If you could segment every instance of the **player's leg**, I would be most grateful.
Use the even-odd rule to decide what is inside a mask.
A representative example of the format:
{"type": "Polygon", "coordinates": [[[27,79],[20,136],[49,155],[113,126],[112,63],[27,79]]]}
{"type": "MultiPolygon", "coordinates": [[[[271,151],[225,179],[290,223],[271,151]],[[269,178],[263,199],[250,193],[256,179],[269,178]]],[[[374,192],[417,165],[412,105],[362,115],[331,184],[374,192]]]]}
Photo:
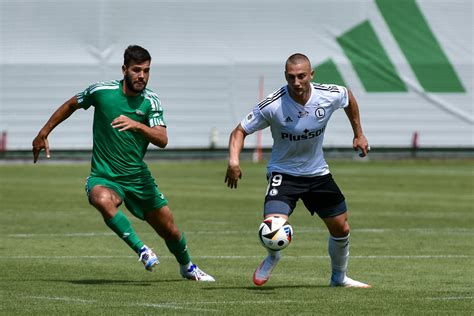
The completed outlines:
{"type": "Polygon", "coordinates": [[[154,180],[151,176],[149,177],[140,177],[140,184],[136,184],[127,187],[125,203],[128,209],[137,217],[147,222],[165,242],[170,252],[174,255],[180,266],[181,275],[185,278],[200,281],[214,281],[213,277],[205,273],[196,266],[191,260],[188,250],[185,235],[180,232],[175,222],[171,211],[168,205],[168,201],[160,191],[154,180]]]}
{"type": "MultiPolygon", "coordinates": [[[[253,275],[253,280],[254,284],[260,286],[264,284],[268,281],[270,277],[272,272],[278,263],[281,257],[281,252],[277,250],[273,250],[266,247],[267,252],[267,256],[263,260],[256,269],[253,275]]],[[[265,219],[272,216],[279,216],[284,218],[287,220],[289,216],[278,213],[269,214],[264,216],[265,219]]]]}
{"type": "Polygon", "coordinates": [[[347,219],[347,212],[336,216],[323,218],[322,219],[326,225],[330,234],[328,240],[328,251],[331,261],[332,274],[331,275],[331,284],[342,284],[346,275],[349,257],[349,241],[350,231],[347,219]]]}
{"type": "MultiPolygon", "coordinates": [[[[89,177],[86,183],[86,191],[89,197],[89,201],[101,214],[107,226],[113,231],[131,248],[140,255],[146,249],[148,249],[137,235],[129,220],[122,211],[118,209],[123,199],[123,192],[119,186],[108,181],[108,180],[95,177],[89,177]]],[[[158,261],[155,254],[151,253],[148,255],[149,259],[147,260],[148,266],[145,264],[147,270],[151,271],[153,266],[157,264],[158,261]],[[156,259],[154,261],[153,255],[156,259]]]]}
{"type": "Polygon", "coordinates": [[[331,265],[332,271],[330,285],[333,286],[358,287],[371,287],[368,285],[351,279],[346,276],[349,257],[349,246],[350,228],[348,222],[347,208],[344,196],[330,174],[314,178],[311,184],[311,192],[301,198],[311,214],[316,213],[323,220],[327,227],[330,235],[328,241],[328,251],[331,261],[331,265]]]}
{"type": "MultiPolygon", "coordinates": [[[[295,208],[297,199],[298,199],[293,182],[294,178],[283,174],[272,174],[268,179],[269,183],[265,199],[264,210],[264,219],[273,216],[279,216],[284,218],[287,220],[295,208]]],[[[260,286],[266,283],[269,279],[272,272],[278,263],[281,257],[281,252],[266,248],[267,252],[267,256],[263,260],[256,269],[253,275],[253,280],[254,284],[260,286]]]]}
{"type": "Polygon", "coordinates": [[[328,252],[331,259],[332,274],[331,277],[330,286],[356,287],[365,288],[369,288],[370,285],[351,279],[346,275],[347,271],[349,256],[349,243],[350,231],[347,212],[333,217],[323,218],[330,234],[328,241],[328,252]]]}
{"type": "Polygon", "coordinates": [[[159,236],[163,238],[170,252],[173,254],[180,265],[180,274],[185,278],[197,281],[208,281],[213,282],[215,279],[203,271],[192,262],[189,254],[185,235],[181,233],[175,223],[171,211],[167,205],[149,212],[145,212],[145,219],[153,228],[157,232],[159,236]]]}
{"type": "Polygon", "coordinates": [[[107,183],[96,178],[97,179],[89,179],[87,185],[87,190],[90,203],[100,212],[107,226],[110,228],[136,252],[145,244],[141,241],[132,227],[130,222],[123,212],[118,209],[118,207],[122,202],[122,198],[118,192],[122,193],[119,188],[115,186],[112,190],[113,184],[107,183]],[[101,184],[94,184],[96,183],[103,183],[101,184]]]}
{"type": "Polygon", "coordinates": [[[122,203],[122,199],[115,190],[112,189],[103,185],[94,185],[88,193],[89,202],[93,206],[99,211],[105,221],[112,219],[118,211],[118,206],[122,203]]]}
{"type": "Polygon", "coordinates": [[[190,257],[188,253],[184,234],[182,235],[174,221],[173,216],[168,206],[166,205],[157,209],[144,213],[144,218],[147,222],[165,242],[171,253],[173,253],[180,264],[188,264],[190,261],[190,257]]]}

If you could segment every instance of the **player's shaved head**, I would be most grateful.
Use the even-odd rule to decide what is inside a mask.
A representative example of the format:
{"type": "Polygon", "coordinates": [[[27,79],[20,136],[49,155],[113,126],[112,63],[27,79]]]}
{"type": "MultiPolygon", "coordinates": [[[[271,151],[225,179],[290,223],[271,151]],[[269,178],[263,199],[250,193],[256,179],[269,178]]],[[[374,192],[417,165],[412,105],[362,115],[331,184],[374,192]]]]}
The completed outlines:
{"type": "Polygon", "coordinates": [[[311,64],[309,58],[305,55],[300,53],[296,53],[288,57],[288,58],[285,64],[285,70],[289,69],[288,68],[288,65],[291,64],[295,65],[296,64],[308,63],[311,69],[311,64]]]}

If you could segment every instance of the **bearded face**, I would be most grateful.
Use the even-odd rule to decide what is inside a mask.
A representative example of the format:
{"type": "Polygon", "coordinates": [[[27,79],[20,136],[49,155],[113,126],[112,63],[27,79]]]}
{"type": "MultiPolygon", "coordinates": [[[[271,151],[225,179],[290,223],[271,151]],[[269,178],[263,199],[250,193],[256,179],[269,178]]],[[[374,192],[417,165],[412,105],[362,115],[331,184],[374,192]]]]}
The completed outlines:
{"type": "Polygon", "coordinates": [[[122,66],[123,71],[126,94],[135,95],[141,93],[146,87],[149,78],[150,66],[150,60],[142,63],[136,64],[138,63],[132,63],[128,66],[122,66]]]}

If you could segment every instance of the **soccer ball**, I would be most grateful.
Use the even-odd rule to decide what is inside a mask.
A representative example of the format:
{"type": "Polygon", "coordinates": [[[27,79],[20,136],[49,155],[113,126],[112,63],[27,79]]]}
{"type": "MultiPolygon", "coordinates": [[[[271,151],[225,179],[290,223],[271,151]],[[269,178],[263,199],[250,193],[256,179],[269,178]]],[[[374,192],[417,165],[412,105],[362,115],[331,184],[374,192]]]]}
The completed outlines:
{"type": "Polygon", "coordinates": [[[285,218],[277,216],[272,216],[265,219],[262,223],[259,228],[259,238],[263,246],[269,249],[274,250],[281,250],[287,247],[290,243],[292,239],[293,233],[293,229],[291,225],[287,222],[285,218]]]}

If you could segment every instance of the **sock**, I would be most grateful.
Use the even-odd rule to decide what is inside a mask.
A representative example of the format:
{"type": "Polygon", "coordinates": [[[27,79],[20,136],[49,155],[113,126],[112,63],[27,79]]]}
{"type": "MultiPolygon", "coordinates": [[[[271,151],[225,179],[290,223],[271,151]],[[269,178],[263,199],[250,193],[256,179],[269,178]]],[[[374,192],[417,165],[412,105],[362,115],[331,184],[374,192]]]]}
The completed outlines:
{"type": "Polygon", "coordinates": [[[187,249],[186,239],[185,238],[184,233],[181,234],[181,239],[178,241],[165,241],[166,244],[169,250],[176,258],[179,264],[186,266],[188,270],[191,264],[192,264],[191,261],[190,256],[187,249]]]}
{"type": "Polygon", "coordinates": [[[279,260],[281,256],[280,251],[273,250],[269,249],[267,249],[268,253],[268,256],[272,257],[270,258],[274,260],[279,260]]]}
{"type": "Polygon", "coordinates": [[[118,211],[114,217],[108,220],[105,220],[106,225],[110,228],[136,252],[138,253],[140,249],[144,244],[139,238],[136,234],[132,227],[130,222],[122,211],[118,210],[118,211]]]}
{"type": "Polygon", "coordinates": [[[342,283],[346,275],[347,268],[348,264],[349,254],[349,239],[350,233],[346,237],[336,237],[330,236],[328,243],[328,252],[331,260],[332,274],[331,278],[334,282],[338,283],[342,283]]]}

